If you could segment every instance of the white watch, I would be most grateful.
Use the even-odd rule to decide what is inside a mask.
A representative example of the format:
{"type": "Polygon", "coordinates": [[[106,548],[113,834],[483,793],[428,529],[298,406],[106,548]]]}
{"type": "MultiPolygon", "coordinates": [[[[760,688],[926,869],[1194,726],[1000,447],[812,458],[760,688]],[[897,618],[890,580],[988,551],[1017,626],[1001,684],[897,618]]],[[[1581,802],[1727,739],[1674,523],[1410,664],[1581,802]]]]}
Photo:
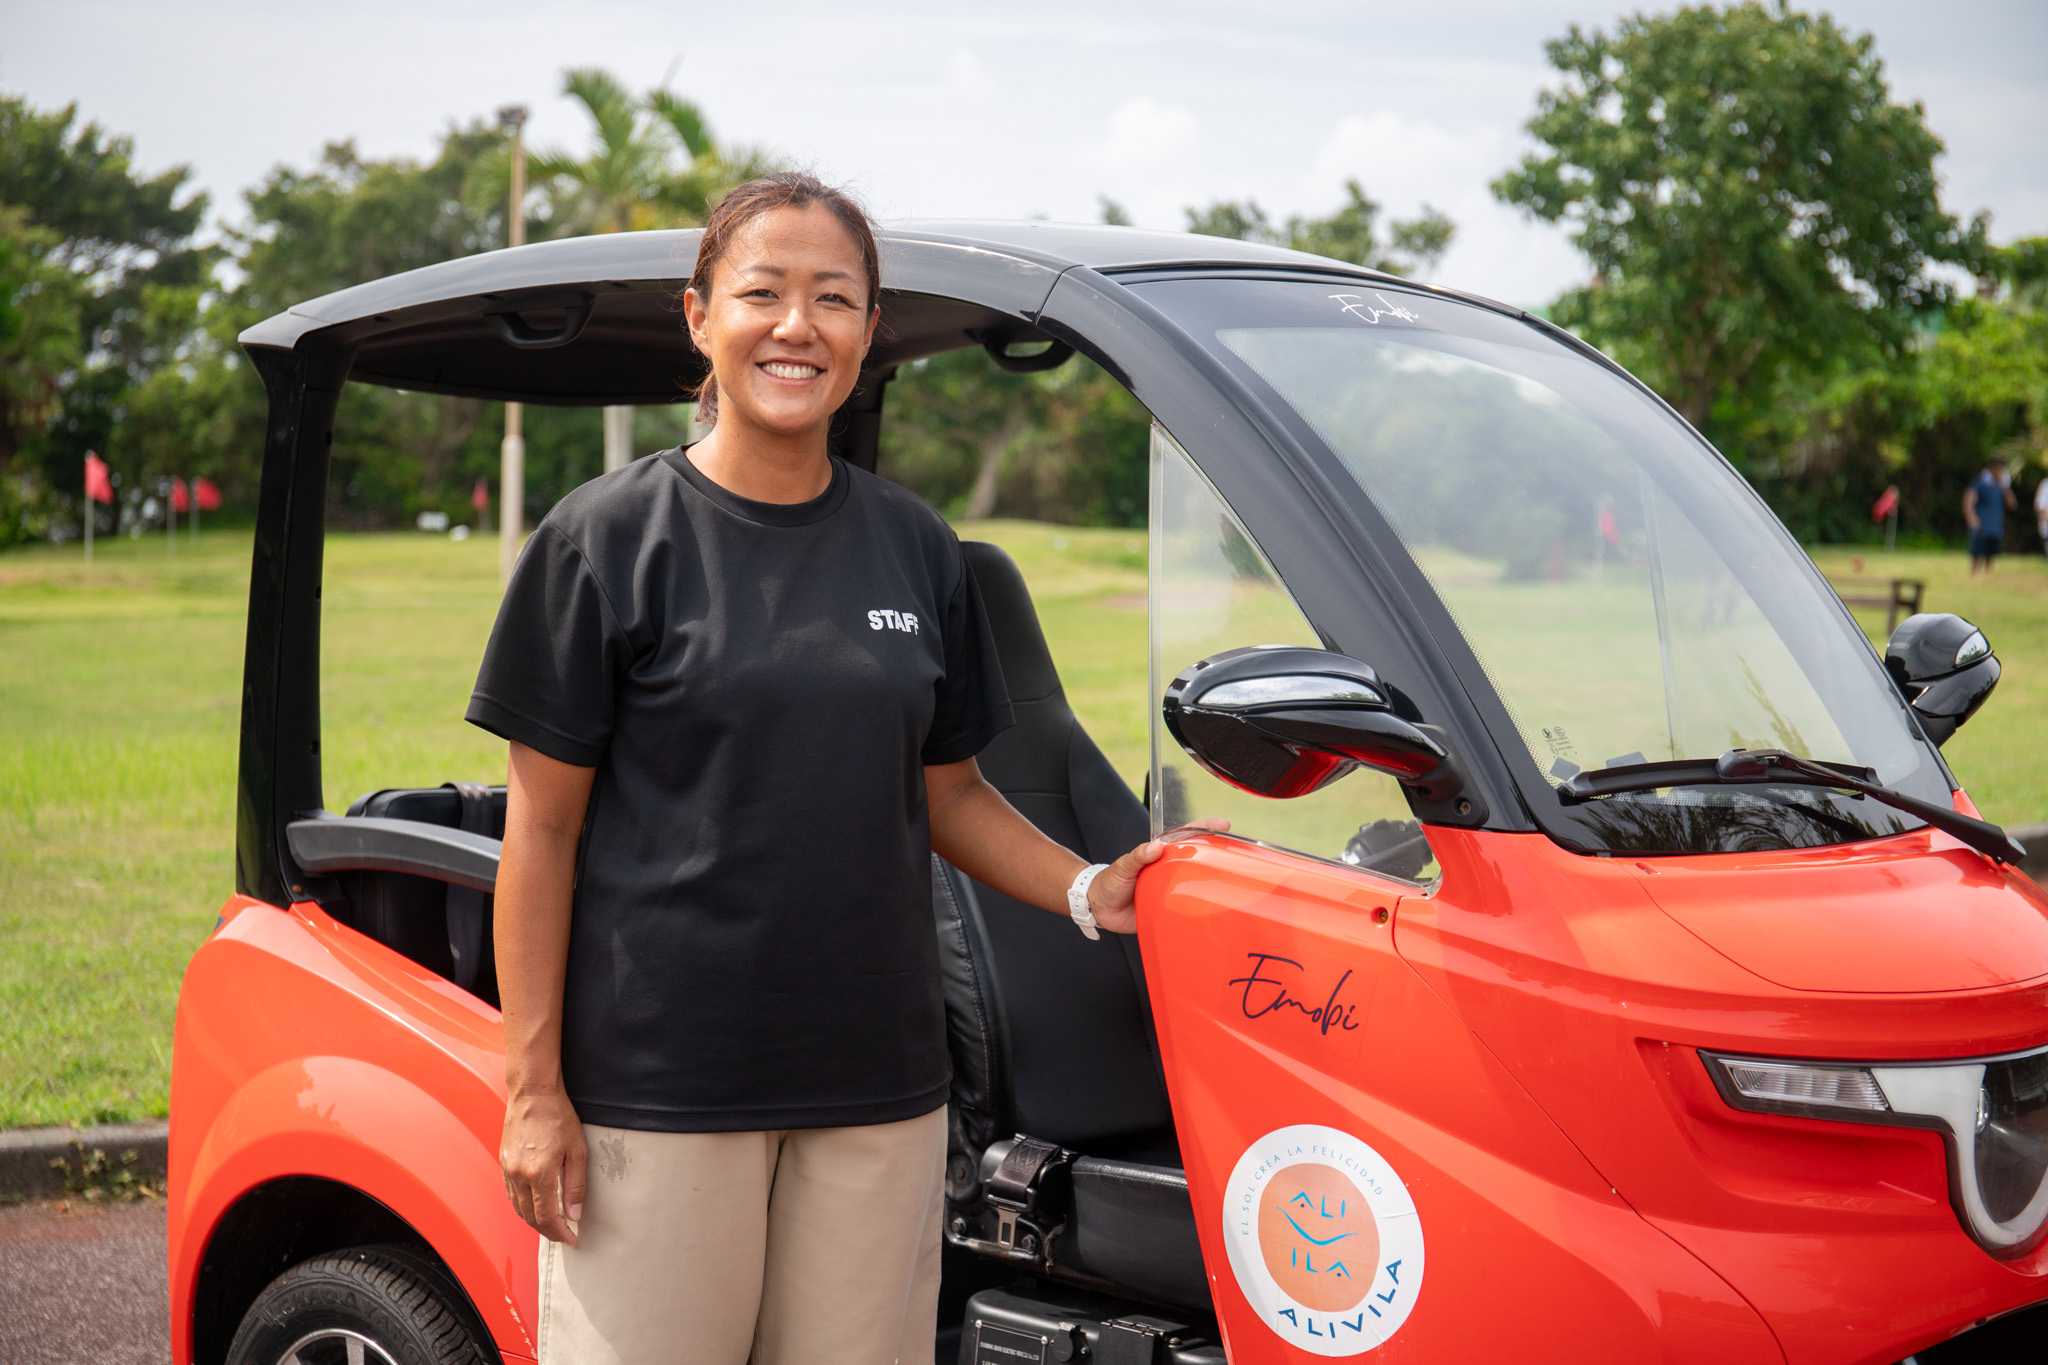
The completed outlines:
{"type": "Polygon", "coordinates": [[[1096,877],[1108,868],[1108,864],[1093,864],[1079,872],[1066,893],[1070,916],[1089,940],[1099,940],[1100,936],[1088,897],[1089,890],[1096,877]]]}

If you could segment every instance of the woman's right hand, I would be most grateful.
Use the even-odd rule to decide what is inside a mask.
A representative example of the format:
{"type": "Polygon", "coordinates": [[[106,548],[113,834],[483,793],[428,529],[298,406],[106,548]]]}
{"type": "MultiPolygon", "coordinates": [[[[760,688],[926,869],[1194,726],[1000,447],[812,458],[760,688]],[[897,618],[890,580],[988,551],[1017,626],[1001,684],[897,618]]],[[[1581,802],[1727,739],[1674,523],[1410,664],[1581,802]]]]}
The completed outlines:
{"type": "Polygon", "coordinates": [[[548,1239],[575,1247],[587,1184],[587,1149],[581,1123],[565,1091],[559,1088],[509,1096],[499,1158],[508,1196],[523,1219],[548,1239]]]}
{"type": "Polygon", "coordinates": [[[509,751],[506,825],[497,878],[494,923],[497,975],[504,1026],[507,1108],[499,1153],[507,1194],[522,1218],[548,1239],[574,1246],[586,1190],[586,1148],[582,1125],[563,1087],[560,1042],[577,847],[595,771],[556,760],[515,741],[509,751]]]}

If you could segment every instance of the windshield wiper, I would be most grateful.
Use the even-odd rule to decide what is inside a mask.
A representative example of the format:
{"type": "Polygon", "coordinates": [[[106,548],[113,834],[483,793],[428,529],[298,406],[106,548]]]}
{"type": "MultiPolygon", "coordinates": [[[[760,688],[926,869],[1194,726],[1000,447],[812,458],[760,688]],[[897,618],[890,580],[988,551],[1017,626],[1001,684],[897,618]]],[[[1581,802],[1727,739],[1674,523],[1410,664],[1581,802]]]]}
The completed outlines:
{"type": "Polygon", "coordinates": [[[2025,857],[2026,848],[1998,826],[1879,785],[1874,769],[1803,759],[1779,749],[1733,749],[1716,758],[1637,763],[1579,772],[1560,784],[1560,795],[1573,804],[1611,795],[1680,786],[1772,783],[1841,789],[1856,792],[1913,815],[1997,861],[2017,865],[2025,857]]]}

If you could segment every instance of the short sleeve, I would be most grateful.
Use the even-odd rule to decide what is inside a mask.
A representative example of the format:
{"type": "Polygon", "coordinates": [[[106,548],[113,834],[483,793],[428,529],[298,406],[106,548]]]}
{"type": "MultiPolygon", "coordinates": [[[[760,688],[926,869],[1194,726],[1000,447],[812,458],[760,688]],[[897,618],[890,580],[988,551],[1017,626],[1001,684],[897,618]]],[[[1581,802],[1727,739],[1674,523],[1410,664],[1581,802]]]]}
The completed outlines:
{"type": "Polygon", "coordinates": [[[961,579],[946,607],[944,636],[946,673],[936,686],[936,706],[920,759],[925,766],[960,762],[979,753],[991,739],[1015,723],[986,611],[971,568],[962,557],[961,579]]]}
{"type": "Polygon", "coordinates": [[[629,659],[625,638],[584,555],[565,535],[544,523],[523,548],[486,648],[465,718],[501,738],[522,743],[560,762],[594,768],[603,761],[611,737],[619,676],[629,659]]]}

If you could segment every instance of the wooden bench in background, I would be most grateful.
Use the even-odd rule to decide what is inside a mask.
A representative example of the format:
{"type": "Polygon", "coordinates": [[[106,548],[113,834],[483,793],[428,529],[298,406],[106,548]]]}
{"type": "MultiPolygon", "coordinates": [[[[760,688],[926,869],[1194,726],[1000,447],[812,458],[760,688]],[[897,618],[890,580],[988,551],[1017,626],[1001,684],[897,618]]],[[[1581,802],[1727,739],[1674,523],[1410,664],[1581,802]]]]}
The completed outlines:
{"type": "Polygon", "coordinates": [[[1921,612],[1925,589],[1925,580],[1904,578],[1884,578],[1872,576],[1828,576],[1828,582],[1847,607],[1883,608],[1887,610],[1887,635],[1895,629],[1902,615],[1909,616],[1921,612]]]}

